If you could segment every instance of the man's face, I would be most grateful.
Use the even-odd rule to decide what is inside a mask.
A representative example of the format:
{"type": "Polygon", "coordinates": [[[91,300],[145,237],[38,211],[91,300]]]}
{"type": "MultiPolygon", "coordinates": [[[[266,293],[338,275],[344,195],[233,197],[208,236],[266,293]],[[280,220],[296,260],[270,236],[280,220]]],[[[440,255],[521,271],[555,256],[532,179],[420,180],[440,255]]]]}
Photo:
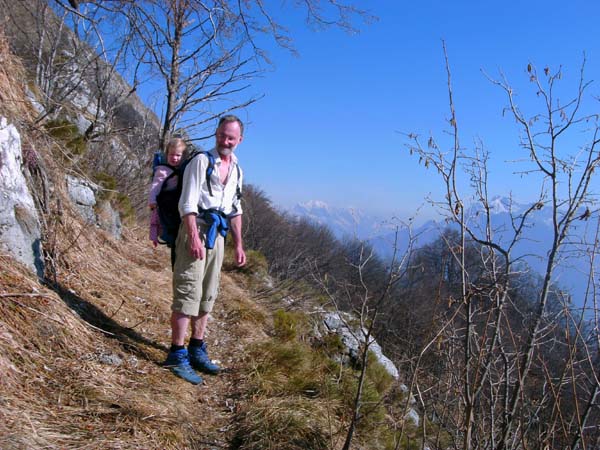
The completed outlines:
{"type": "Polygon", "coordinates": [[[225,122],[216,130],[216,146],[219,153],[225,156],[231,154],[241,142],[243,138],[240,127],[238,122],[233,121],[231,122],[225,122]]]}

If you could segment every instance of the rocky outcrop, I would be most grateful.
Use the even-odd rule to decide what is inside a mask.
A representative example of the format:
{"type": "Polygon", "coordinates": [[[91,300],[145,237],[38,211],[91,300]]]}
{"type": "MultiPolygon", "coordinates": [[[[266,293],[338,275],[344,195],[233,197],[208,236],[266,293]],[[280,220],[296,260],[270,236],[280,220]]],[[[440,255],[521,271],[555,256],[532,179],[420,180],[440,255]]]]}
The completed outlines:
{"type": "MultiPolygon", "coordinates": [[[[44,278],[44,265],[42,251],[42,229],[38,211],[24,173],[24,165],[20,134],[17,129],[4,118],[0,118],[0,251],[7,253],[34,271],[39,278],[44,278]]],[[[97,204],[96,193],[100,187],[91,182],[67,175],[67,189],[73,202],[84,220],[109,232],[118,239],[121,235],[121,221],[118,212],[114,210],[108,201],[97,204]]]]}
{"type": "Polygon", "coordinates": [[[121,237],[122,225],[119,213],[111,206],[110,202],[106,200],[98,202],[97,195],[101,188],[91,181],[69,175],[67,178],[67,190],[71,200],[86,223],[95,225],[108,232],[118,239],[121,237]]]}
{"type": "MultiPolygon", "coordinates": [[[[344,312],[332,311],[323,313],[322,325],[316,333],[322,337],[324,333],[334,333],[339,337],[343,347],[341,352],[340,359],[342,363],[357,363],[360,350],[364,343],[366,335],[366,330],[360,328],[357,318],[351,314],[344,312]]],[[[399,380],[399,372],[396,366],[387,356],[383,354],[381,347],[372,336],[369,339],[369,349],[373,354],[380,365],[395,379],[399,380]]],[[[418,426],[420,422],[420,417],[418,412],[414,408],[409,407],[404,418],[415,426],[418,426]]],[[[403,384],[399,384],[400,391],[405,395],[410,395],[408,387],[403,384]]],[[[416,402],[414,397],[410,396],[409,401],[409,405],[414,406],[416,402]]]]}
{"type": "MultiPolygon", "coordinates": [[[[345,348],[345,354],[349,359],[353,361],[357,360],[362,342],[366,334],[365,330],[361,331],[359,327],[350,325],[356,322],[356,319],[350,314],[342,312],[327,312],[323,318],[323,322],[328,332],[335,333],[339,336],[345,348]]],[[[388,357],[384,355],[380,346],[372,336],[369,342],[369,350],[375,355],[376,359],[394,379],[399,379],[399,374],[398,370],[394,364],[388,357]]]]}
{"type": "Polygon", "coordinates": [[[96,193],[100,187],[86,180],[68,175],[66,179],[67,183],[67,190],[70,197],[83,219],[88,223],[96,224],[96,215],[94,209],[96,202],[96,193]]]}
{"type": "Polygon", "coordinates": [[[23,160],[20,135],[15,127],[7,122],[6,118],[0,118],[0,249],[32,269],[39,277],[43,277],[44,268],[42,256],[41,233],[40,221],[33,198],[27,184],[23,171],[23,160]]]}

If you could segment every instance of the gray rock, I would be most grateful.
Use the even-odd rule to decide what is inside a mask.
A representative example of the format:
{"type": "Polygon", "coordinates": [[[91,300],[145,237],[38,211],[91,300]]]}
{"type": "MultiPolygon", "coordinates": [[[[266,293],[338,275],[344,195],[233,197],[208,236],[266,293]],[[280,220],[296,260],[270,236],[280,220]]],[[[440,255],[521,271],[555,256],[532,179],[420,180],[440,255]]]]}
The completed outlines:
{"type": "Polygon", "coordinates": [[[339,316],[339,314],[335,313],[326,313],[328,314],[324,317],[323,321],[328,330],[332,332],[336,332],[340,327],[342,324],[342,322],[339,316]]]}
{"type": "Polygon", "coordinates": [[[28,86],[25,86],[25,94],[31,105],[37,113],[41,115],[41,114],[45,112],[45,109],[43,105],[36,99],[35,95],[28,86]]]}
{"type": "MultiPolygon", "coordinates": [[[[409,388],[403,383],[402,382],[399,386],[400,390],[403,394],[408,395],[409,393],[409,388]]],[[[416,400],[414,396],[411,394],[410,393],[409,403],[410,405],[414,405],[416,404],[416,400]]]]}
{"type": "Polygon", "coordinates": [[[419,426],[420,421],[420,417],[418,413],[413,409],[408,409],[406,416],[405,414],[405,419],[411,422],[415,427],[419,426]]]}
{"type": "Polygon", "coordinates": [[[400,378],[398,370],[395,365],[387,356],[383,354],[381,347],[374,339],[369,348],[375,355],[378,361],[386,370],[391,375],[396,379],[400,378]]]}
{"type": "Polygon", "coordinates": [[[118,356],[114,354],[102,354],[98,356],[98,359],[101,363],[114,366],[119,366],[123,364],[123,359],[118,356]]]}
{"type": "Polygon", "coordinates": [[[16,259],[32,269],[41,278],[43,277],[44,267],[42,255],[41,236],[41,229],[39,216],[22,170],[23,164],[20,136],[16,128],[12,125],[8,124],[6,118],[0,118],[0,247],[16,259]]]}
{"type": "MultiPolygon", "coordinates": [[[[336,333],[340,338],[342,343],[346,349],[346,353],[350,359],[356,360],[359,356],[360,347],[365,338],[366,334],[366,330],[361,330],[359,326],[355,325],[356,320],[351,314],[343,312],[327,312],[323,318],[323,322],[326,328],[329,332],[336,333]]],[[[384,355],[380,346],[372,336],[369,342],[369,348],[373,353],[378,361],[394,379],[399,379],[399,374],[398,370],[391,360],[384,355]]]]}
{"type": "Polygon", "coordinates": [[[99,186],[87,180],[71,176],[67,176],[67,189],[70,197],[80,214],[87,223],[95,225],[110,233],[117,239],[121,239],[122,229],[122,224],[119,212],[114,209],[109,201],[105,201],[97,202],[96,193],[100,190],[99,186]]]}
{"type": "Polygon", "coordinates": [[[94,208],[96,204],[96,198],[95,194],[99,188],[97,185],[88,181],[68,175],[67,178],[67,189],[70,197],[73,202],[86,222],[95,224],[97,220],[94,208]]]}
{"type": "Polygon", "coordinates": [[[341,327],[346,328],[346,324],[352,322],[353,317],[351,314],[343,312],[329,312],[325,314],[323,321],[330,331],[335,332],[341,327]]]}
{"type": "Polygon", "coordinates": [[[133,367],[137,367],[139,363],[139,361],[135,356],[131,355],[127,358],[127,363],[131,366],[133,367]]]}

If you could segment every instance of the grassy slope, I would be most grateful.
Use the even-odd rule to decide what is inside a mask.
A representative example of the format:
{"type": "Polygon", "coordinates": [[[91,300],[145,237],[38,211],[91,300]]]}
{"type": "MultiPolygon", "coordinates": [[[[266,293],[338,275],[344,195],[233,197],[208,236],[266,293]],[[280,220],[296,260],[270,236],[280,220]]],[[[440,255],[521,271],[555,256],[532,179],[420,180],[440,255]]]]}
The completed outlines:
{"type": "MultiPolygon", "coordinates": [[[[221,281],[221,292],[206,336],[212,355],[227,370],[217,377],[205,376],[205,385],[193,387],[161,367],[169,342],[171,274],[166,249],[152,250],[143,229],[125,231],[124,239],[117,243],[100,230],[82,228],[78,222],[70,219],[62,229],[59,272],[54,290],[39,284],[32,275],[8,257],[0,255],[0,372],[0,448],[70,448],[217,449],[221,448],[258,449],[340,449],[347,425],[347,404],[353,396],[355,377],[330,360],[301,337],[313,326],[302,325],[290,337],[279,319],[281,303],[272,299],[255,303],[251,291],[260,287],[260,270],[255,271],[251,253],[250,269],[243,272],[227,269],[233,265],[227,262],[221,281]]],[[[354,448],[393,448],[383,442],[384,417],[375,414],[362,439],[358,436],[354,448]]]]}
{"type": "Polygon", "coordinates": [[[245,305],[247,296],[227,274],[223,275],[221,299],[217,305],[207,338],[213,357],[219,359],[229,370],[220,377],[206,377],[206,385],[195,387],[176,378],[161,366],[169,340],[170,272],[165,251],[154,251],[139,233],[127,232],[122,242],[116,243],[99,231],[89,230],[77,235],[78,224],[73,222],[67,235],[77,236],[75,242],[67,241],[61,264],[69,268],[61,270],[55,292],[42,286],[8,257],[1,256],[0,295],[0,369],[3,375],[0,381],[0,448],[208,448],[211,442],[218,448],[230,440],[230,424],[236,405],[239,355],[246,343],[263,336],[261,330],[236,323],[242,310],[253,310],[254,305],[245,305]]]}
{"type": "MultiPolygon", "coordinates": [[[[291,450],[295,449],[340,448],[347,424],[347,404],[353,397],[355,376],[313,349],[306,334],[313,326],[296,317],[272,313],[282,307],[280,297],[254,302],[252,292],[267,290],[263,284],[264,263],[258,254],[249,253],[250,269],[237,272],[226,259],[220,294],[207,335],[211,355],[228,370],[217,377],[206,377],[203,386],[193,386],[179,379],[161,366],[169,344],[171,276],[168,253],[164,247],[154,251],[146,237],[146,227],[125,228],[122,240],[117,241],[95,227],[84,225],[65,194],[65,164],[60,143],[51,139],[33,120],[23,90],[24,71],[0,37],[0,93],[0,115],[17,125],[31,158],[26,162],[39,189],[42,185],[47,196],[40,196],[39,202],[43,204],[46,262],[52,283],[44,285],[7,255],[0,253],[0,449],[61,448],[217,449],[222,448],[291,450]],[[290,334],[287,327],[297,321],[299,331],[290,334]]],[[[378,421],[369,425],[353,448],[384,448],[382,430],[390,425],[379,413],[372,416],[378,421]]],[[[379,405],[378,395],[373,397],[373,404],[379,405]]]]}
{"type": "MultiPolygon", "coordinates": [[[[43,197],[46,262],[52,277],[52,289],[40,284],[34,276],[5,254],[0,253],[0,448],[223,448],[232,438],[231,422],[236,406],[239,366],[237,357],[247,342],[263,336],[261,330],[238,325],[239,310],[250,311],[255,308],[241,289],[227,274],[223,275],[221,300],[217,305],[207,338],[213,355],[231,370],[218,377],[207,377],[205,386],[195,387],[176,378],[161,366],[169,343],[170,271],[166,249],[153,250],[146,238],[146,228],[126,229],[122,240],[118,242],[93,226],[84,226],[67,198],[64,181],[68,166],[61,158],[60,144],[49,138],[34,121],[24,91],[25,72],[19,60],[11,54],[5,41],[0,35],[0,114],[18,127],[23,145],[34,158],[34,171],[50,196],[43,197]]],[[[32,168],[31,155],[26,163],[32,168]]]]}

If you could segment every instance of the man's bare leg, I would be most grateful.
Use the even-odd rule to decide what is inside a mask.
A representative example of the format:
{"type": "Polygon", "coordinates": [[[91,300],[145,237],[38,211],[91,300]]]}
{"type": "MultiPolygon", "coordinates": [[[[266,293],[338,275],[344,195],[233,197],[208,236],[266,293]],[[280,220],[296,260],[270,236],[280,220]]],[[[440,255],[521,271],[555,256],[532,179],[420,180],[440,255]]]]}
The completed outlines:
{"type": "Polygon", "coordinates": [[[190,321],[190,316],[177,312],[172,312],[171,318],[172,338],[172,345],[183,346],[184,344],[187,331],[190,321]]]}
{"type": "Polygon", "coordinates": [[[203,340],[205,332],[208,319],[208,312],[201,312],[198,316],[191,317],[192,334],[192,338],[200,340],[203,340]]]}

